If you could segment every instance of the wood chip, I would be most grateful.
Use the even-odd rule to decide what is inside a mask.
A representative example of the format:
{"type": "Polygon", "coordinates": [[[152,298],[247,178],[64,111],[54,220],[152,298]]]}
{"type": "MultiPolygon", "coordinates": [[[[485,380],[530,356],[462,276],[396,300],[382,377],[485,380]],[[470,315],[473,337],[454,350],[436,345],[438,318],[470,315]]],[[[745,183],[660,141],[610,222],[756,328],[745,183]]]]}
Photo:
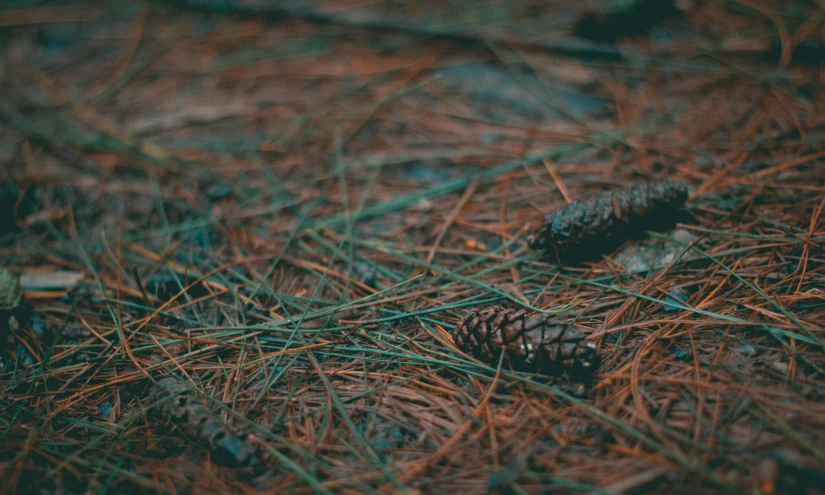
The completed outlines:
{"type": "Polygon", "coordinates": [[[82,273],[73,271],[53,271],[31,270],[23,273],[20,277],[20,283],[24,290],[66,289],[70,289],[76,286],[86,275],[82,273]]]}

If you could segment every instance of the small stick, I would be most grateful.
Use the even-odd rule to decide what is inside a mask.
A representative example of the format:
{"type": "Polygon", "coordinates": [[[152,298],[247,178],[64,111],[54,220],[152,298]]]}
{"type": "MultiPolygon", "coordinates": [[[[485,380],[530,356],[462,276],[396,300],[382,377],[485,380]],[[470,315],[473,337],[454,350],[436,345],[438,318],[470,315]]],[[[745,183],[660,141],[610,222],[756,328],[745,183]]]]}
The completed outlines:
{"type": "Polygon", "coordinates": [[[568,204],[572,202],[572,199],[566,186],[557,173],[556,169],[548,159],[544,159],[543,162],[548,172],[551,176],[565,200],[568,204]]]}
{"type": "Polygon", "coordinates": [[[132,269],[132,273],[141,294],[144,300],[148,307],[152,307],[153,306],[147,294],[140,278],[137,271],[137,266],[133,265],[132,269]]]}

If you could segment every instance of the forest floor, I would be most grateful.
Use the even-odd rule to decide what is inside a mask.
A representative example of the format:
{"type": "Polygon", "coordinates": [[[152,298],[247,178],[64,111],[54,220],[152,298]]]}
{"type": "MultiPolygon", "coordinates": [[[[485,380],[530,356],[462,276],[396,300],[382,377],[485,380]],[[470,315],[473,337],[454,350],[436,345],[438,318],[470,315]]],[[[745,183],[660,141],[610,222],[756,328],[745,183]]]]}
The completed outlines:
{"type": "Polygon", "coordinates": [[[0,493],[467,493],[825,493],[825,4],[820,1],[694,0],[660,13],[650,5],[629,14],[586,16],[587,2],[361,1],[160,0],[145,2],[7,2],[0,14],[1,264],[22,277],[31,318],[0,343],[6,364],[0,371],[0,493]],[[665,179],[689,186],[686,218],[674,230],[650,234],[583,266],[559,266],[524,241],[545,213],[590,194],[665,179]],[[511,370],[461,353],[449,333],[468,310],[496,305],[553,313],[578,328],[597,346],[603,362],[586,383],[511,370]],[[152,391],[166,375],[175,375],[257,454],[255,467],[224,467],[203,443],[169,420],[152,391]]]}

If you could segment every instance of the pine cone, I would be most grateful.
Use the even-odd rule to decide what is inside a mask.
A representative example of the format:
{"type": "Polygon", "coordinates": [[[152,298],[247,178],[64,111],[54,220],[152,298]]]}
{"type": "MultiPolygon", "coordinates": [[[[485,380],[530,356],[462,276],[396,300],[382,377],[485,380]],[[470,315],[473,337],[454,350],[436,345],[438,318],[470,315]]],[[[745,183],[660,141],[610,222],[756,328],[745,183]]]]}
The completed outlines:
{"type": "Polygon", "coordinates": [[[0,268],[0,311],[4,311],[17,309],[23,306],[24,297],[24,293],[17,275],[4,268],[0,268]]]}
{"type": "Polygon", "coordinates": [[[160,409],[161,414],[178,425],[190,437],[207,445],[212,453],[215,461],[228,466],[241,467],[248,466],[256,463],[254,449],[242,439],[231,432],[215,413],[202,404],[198,398],[190,392],[188,383],[176,377],[169,376],[159,380],[153,391],[152,401],[157,402],[163,400],[160,409]]]}
{"type": "Polygon", "coordinates": [[[645,231],[667,228],[676,222],[676,215],[688,196],[686,185],[674,182],[661,182],[637,186],[626,190],[608,192],[583,200],[575,201],[546,215],[542,227],[528,240],[533,249],[543,249],[558,263],[575,263],[595,258],[602,253],[612,251],[629,239],[639,235],[645,231]]]}
{"type": "Polygon", "coordinates": [[[0,268],[0,347],[3,347],[7,340],[9,331],[14,330],[27,324],[29,312],[25,303],[24,292],[17,275],[4,268],[0,268]]]}
{"type": "Polygon", "coordinates": [[[527,311],[521,309],[511,310],[499,307],[492,307],[477,311],[472,311],[463,317],[456,326],[452,335],[454,341],[461,350],[491,364],[496,364],[502,351],[504,351],[504,361],[520,371],[537,371],[548,374],[558,375],[565,371],[571,374],[578,375],[593,371],[598,367],[599,361],[595,344],[586,340],[581,332],[548,315],[538,313],[527,316],[527,311]]]}

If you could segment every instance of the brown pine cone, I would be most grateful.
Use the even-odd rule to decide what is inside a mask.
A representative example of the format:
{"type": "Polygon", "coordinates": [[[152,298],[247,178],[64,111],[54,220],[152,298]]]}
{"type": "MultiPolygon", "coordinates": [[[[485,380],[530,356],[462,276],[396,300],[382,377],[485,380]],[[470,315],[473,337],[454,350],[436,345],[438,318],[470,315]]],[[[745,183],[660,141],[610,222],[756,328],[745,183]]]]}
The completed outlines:
{"type": "Polygon", "coordinates": [[[637,186],[629,189],[604,193],[585,199],[572,202],[546,215],[542,227],[530,237],[529,242],[532,248],[545,250],[557,263],[575,263],[597,258],[599,254],[612,251],[628,240],[648,230],[662,229],[674,224],[679,210],[687,199],[688,193],[686,186],[675,182],[661,182],[637,186]]]}
{"type": "Polygon", "coordinates": [[[256,463],[254,448],[239,437],[232,433],[214,412],[209,409],[193,394],[189,391],[190,385],[186,382],[174,376],[159,379],[152,393],[153,402],[163,401],[159,407],[161,415],[179,426],[179,428],[193,439],[202,442],[208,446],[216,462],[233,467],[243,467],[252,465],[256,463]]]}
{"type": "Polygon", "coordinates": [[[502,351],[504,351],[504,362],[521,371],[535,371],[556,375],[567,372],[576,376],[594,371],[600,362],[594,343],[587,341],[581,332],[546,314],[536,313],[528,316],[527,311],[521,309],[511,310],[499,307],[492,307],[477,311],[472,311],[463,317],[456,326],[452,334],[453,340],[460,349],[490,364],[496,364],[502,351]]]}

